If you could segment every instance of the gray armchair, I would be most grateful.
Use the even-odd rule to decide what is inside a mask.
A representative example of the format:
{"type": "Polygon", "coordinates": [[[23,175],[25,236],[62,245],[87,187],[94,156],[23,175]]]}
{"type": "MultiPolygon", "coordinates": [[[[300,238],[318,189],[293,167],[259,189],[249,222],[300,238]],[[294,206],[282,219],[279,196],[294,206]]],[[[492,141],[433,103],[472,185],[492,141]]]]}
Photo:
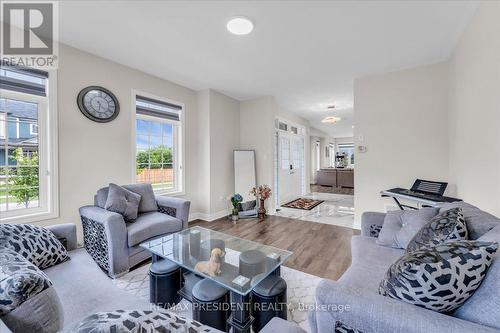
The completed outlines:
{"type": "Polygon", "coordinates": [[[108,187],[100,189],[94,197],[94,205],[84,206],[79,209],[83,228],[85,248],[95,261],[110,277],[114,278],[128,272],[130,268],[147,259],[151,256],[150,252],[140,248],[140,243],[152,238],[180,231],[187,228],[190,202],[184,199],[161,196],[155,196],[151,184],[134,184],[123,186],[126,188],[141,195],[141,201],[139,205],[139,214],[135,221],[126,223],[122,215],[104,209],[108,193],[108,187]]]}

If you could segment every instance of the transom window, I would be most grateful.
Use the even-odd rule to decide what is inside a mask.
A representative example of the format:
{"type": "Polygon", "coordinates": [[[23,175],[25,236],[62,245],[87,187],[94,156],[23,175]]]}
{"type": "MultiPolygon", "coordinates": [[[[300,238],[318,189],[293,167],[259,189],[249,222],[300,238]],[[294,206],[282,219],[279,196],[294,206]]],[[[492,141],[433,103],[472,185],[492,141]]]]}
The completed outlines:
{"type": "Polygon", "coordinates": [[[164,192],[168,193],[177,192],[182,192],[183,187],[182,180],[182,142],[181,138],[182,126],[182,116],[183,106],[157,99],[141,96],[136,96],[136,161],[135,166],[137,183],[151,183],[155,192],[164,192]]]}
{"type": "Polygon", "coordinates": [[[0,222],[25,220],[31,222],[45,218],[55,217],[57,213],[57,194],[56,153],[55,130],[49,131],[49,123],[55,118],[56,110],[49,101],[49,80],[49,73],[33,69],[7,66],[2,65],[0,73],[0,222]]]}

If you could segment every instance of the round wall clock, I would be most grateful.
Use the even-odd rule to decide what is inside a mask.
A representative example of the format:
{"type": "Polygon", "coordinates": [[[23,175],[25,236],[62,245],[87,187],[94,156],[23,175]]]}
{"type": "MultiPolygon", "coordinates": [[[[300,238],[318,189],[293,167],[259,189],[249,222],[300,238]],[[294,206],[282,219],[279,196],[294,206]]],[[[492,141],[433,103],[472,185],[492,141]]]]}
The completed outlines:
{"type": "Polygon", "coordinates": [[[115,95],[105,88],[97,86],[89,86],[80,91],[77,98],[77,103],[80,110],[87,118],[97,122],[107,122],[111,121],[117,117],[120,109],[118,100],[115,95]]]}

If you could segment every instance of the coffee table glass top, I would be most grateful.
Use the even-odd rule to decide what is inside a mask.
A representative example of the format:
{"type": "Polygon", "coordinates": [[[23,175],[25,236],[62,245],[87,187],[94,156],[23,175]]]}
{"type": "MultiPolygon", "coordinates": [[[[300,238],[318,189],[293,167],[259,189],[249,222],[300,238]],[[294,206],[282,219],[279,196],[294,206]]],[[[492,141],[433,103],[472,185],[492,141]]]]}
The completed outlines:
{"type": "Polygon", "coordinates": [[[288,259],[292,252],[265,245],[204,228],[196,226],[176,233],[160,237],[143,243],[139,245],[158,256],[172,261],[184,268],[206,278],[210,279],[228,289],[242,295],[246,295],[258,284],[288,259]]]}

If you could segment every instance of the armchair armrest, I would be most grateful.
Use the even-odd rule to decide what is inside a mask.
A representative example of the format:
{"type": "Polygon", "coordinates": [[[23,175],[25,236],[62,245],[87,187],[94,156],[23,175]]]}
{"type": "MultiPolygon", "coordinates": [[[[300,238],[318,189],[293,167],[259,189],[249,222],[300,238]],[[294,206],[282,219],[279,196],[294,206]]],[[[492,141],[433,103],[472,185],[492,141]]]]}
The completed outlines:
{"type": "Polygon", "coordinates": [[[322,280],[316,291],[316,307],[310,318],[312,326],[316,332],[323,333],[330,332],[336,320],[340,321],[363,332],[380,333],[436,332],[443,333],[464,332],[487,333],[499,333],[499,330],[460,319],[416,306],[371,292],[328,280],[322,280]]]}
{"type": "Polygon", "coordinates": [[[127,229],[122,215],[104,209],[96,206],[84,206],[79,209],[83,227],[85,247],[87,251],[93,258],[95,262],[113,278],[129,270],[129,260],[127,240],[127,229]]]}
{"type": "Polygon", "coordinates": [[[62,224],[53,225],[46,227],[58,238],[66,238],[66,249],[69,251],[73,250],[77,248],[77,238],[76,225],[72,223],[62,224]]]}
{"type": "Polygon", "coordinates": [[[384,222],[385,217],[386,213],[376,212],[366,212],[362,214],[361,223],[361,235],[369,237],[378,237],[378,233],[379,233],[384,222]]]}
{"type": "Polygon", "coordinates": [[[173,216],[181,220],[183,224],[183,229],[189,228],[188,227],[189,212],[190,206],[190,201],[184,199],[172,197],[164,196],[155,196],[159,209],[159,211],[173,216]]]}

